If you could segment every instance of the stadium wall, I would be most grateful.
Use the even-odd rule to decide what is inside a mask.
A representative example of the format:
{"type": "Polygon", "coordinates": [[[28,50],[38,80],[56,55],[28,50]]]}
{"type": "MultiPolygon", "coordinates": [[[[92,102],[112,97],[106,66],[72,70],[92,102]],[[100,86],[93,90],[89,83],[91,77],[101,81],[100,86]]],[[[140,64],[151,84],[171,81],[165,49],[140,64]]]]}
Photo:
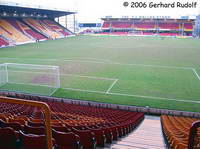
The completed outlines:
{"type": "Polygon", "coordinates": [[[196,118],[200,118],[200,113],[194,112],[179,111],[175,110],[159,109],[149,107],[145,107],[131,106],[121,105],[105,103],[89,101],[86,100],[72,99],[58,98],[54,97],[40,96],[29,94],[20,93],[16,92],[0,91],[0,96],[4,96],[9,97],[23,99],[31,100],[46,101],[50,101],[65,102],[65,103],[81,105],[86,106],[91,106],[96,107],[107,108],[123,110],[138,112],[142,112],[149,115],[165,115],[182,116],[196,118]]]}

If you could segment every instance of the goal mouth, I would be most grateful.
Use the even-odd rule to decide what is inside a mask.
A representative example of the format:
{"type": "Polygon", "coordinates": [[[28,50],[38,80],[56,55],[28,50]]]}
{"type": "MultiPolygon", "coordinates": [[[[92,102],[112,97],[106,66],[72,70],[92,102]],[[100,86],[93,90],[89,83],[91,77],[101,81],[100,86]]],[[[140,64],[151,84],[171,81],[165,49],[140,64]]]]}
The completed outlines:
{"type": "Polygon", "coordinates": [[[4,64],[0,64],[0,90],[13,91],[26,93],[33,94],[44,95],[49,96],[53,95],[60,86],[60,70],[59,66],[43,65],[29,64],[9,63],[2,63],[4,64]]]}

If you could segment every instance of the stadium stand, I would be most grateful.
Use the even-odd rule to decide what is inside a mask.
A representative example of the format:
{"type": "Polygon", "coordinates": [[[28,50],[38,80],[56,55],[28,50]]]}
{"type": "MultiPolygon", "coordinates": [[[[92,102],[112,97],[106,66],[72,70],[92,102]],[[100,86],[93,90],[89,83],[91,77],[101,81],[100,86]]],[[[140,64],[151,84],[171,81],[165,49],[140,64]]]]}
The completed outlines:
{"type": "Polygon", "coordinates": [[[177,23],[159,23],[159,24],[158,28],[163,29],[172,30],[176,30],[180,29],[180,25],[177,23]]]}
{"type": "Polygon", "coordinates": [[[59,33],[48,26],[41,20],[30,18],[26,19],[23,19],[24,23],[25,22],[36,30],[50,38],[55,39],[55,38],[59,38],[63,37],[63,34],[59,33]]]}
{"type": "Polygon", "coordinates": [[[14,27],[20,31],[22,33],[26,35],[31,38],[34,38],[34,40],[42,40],[46,39],[46,37],[36,32],[30,28],[30,27],[18,20],[16,19],[10,18],[6,20],[9,20],[7,21],[14,25],[14,27]]]}
{"type": "Polygon", "coordinates": [[[52,20],[48,20],[46,19],[41,21],[43,22],[47,25],[53,30],[62,34],[65,36],[67,36],[71,34],[72,33],[68,30],[64,28],[54,21],[52,20]]]}
{"type": "Polygon", "coordinates": [[[131,22],[123,22],[117,21],[119,22],[111,22],[111,27],[114,28],[131,28],[131,27],[133,23],[131,22]]]}
{"type": "Polygon", "coordinates": [[[155,29],[156,27],[155,22],[144,22],[138,21],[140,22],[135,22],[134,24],[134,28],[139,29],[147,29],[145,30],[151,29],[155,29]]]}
{"type": "Polygon", "coordinates": [[[32,41],[32,39],[25,35],[21,32],[15,28],[16,24],[14,24],[14,22],[9,21],[5,19],[0,19],[0,31],[1,35],[3,35],[15,41],[20,44],[21,43],[27,43],[32,41]]]}
{"type": "Polygon", "coordinates": [[[104,22],[102,26],[102,34],[108,33],[110,34],[114,34],[121,33],[117,35],[140,35],[144,36],[149,35],[171,36],[190,36],[192,35],[194,20],[182,19],[149,19],[129,18],[102,18],[102,19],[104,22]],[[122,32],[125,32],[129,34],[122,34],[122,32]]]}
{"type": "Polygon", "coordinates": [[[57,17],[73,14],[76,12],[74,12],[64,11],[43,9],[37,8],[30,8],[17,6],[10,4],[12,5],[7,5],[1,4],[3,5],[0,5],[0,38],[0,47],[10,46],[28,43],[46,40],[49,39],[53,39],[66,37],[75,34],[63,26],[53,20],[57,17]]]}
{"type": "Polygon", "coordinates": [[[163,133],[166,139],[168,146],[173,149],[187,149],[185,148],[191,149],[195,149],[199,148],[199,132],[197,132],[197,125],[199,128],[199,124],[198,119],[194,118],[180,117],[175,116],[171,116],[163,115],[162,117],[161,115],[161,120],[163,131],[163,133]]]}
{"type": "Polygon", "coordinates": [[[184,25],[184,29],[187,30],[191,31],[192,29],[193,31],[193,27],[191,23],[185,23],[184,25]]]}
{"type": "MultiPolygon", "coordinates": [[[[118,138],[124,136],[129,133],[133,131],[140,123],[144,118],[144,113],[132,112],[103,108],[92,107],[77,105],[70,104],[66,103],[53,101],[49,100],[44,102],[49,105],[52,111],[51,122],[53,132],[54,144],[57,148],[64,149],[62,148],[74,149],[83,147],[83,149],[92,149],[98,146],[103,146],[107,143],[112,143],[113,140],[118,140],[118,138]],[[63,140],[70,138],[70,143],[63,140]]],[[[24,105],[15,104],[7,103],[0,103],[0,138],[3,136],[9,137],[12,135],[13,139],[8,138],[7,143],[10,148],[16,149],[18,145],[30,149],[34,148],[38,148],[45,145],[45,137],[44,116],[40,109],[36,107],[24,105]],[[7,131],[7,136],[5,133],[1,135],[1,131],[7,131]],[[40,144],[32,142],[35,140],[41,142],[40,144]],[[18,139],[19,143],[20,144],[16,144],[18,139]],[[31,148],[31,144],[33,145],[31,148]]],[[[0,146],[2,145],[0,142],[0,146]]]]}

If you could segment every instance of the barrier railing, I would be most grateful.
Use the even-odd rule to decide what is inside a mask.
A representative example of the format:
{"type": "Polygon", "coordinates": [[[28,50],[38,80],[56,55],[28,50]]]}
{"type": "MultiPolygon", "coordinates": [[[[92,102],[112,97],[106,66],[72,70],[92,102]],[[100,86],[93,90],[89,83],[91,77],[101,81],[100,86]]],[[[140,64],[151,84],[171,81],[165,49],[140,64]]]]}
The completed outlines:
{"type": "Polygon", "coordinates": [[[51,111],[49,107],[46,103],[35,101],[26,100],[18,99],[11,98],[5,97],[0,96],[0,102],[15,104],[19,104],[33,106],[41,108],[43,110],[44,114],[46,130],[47,149],[52,149],[52,137],[51,120],[51,111]]]}

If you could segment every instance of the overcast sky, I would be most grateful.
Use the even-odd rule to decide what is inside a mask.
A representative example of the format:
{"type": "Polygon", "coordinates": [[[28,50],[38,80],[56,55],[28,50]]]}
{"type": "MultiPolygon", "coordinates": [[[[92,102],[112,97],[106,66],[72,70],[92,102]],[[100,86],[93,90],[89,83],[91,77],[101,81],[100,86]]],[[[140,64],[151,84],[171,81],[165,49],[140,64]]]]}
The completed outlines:
{"type": "Polygon", "coordinates": [[[100,22],[100,18],[107,16],[121,17],[122,16],[173,16],[171,17],[180,16],[197,15],[200,11],[200,0],[8,0],[0,0],[0,1],[7,2],[14,2],[26,4],[37,5],[60,8],[75,10],[78,12],[77,17],[79,22],[100,22]],[[167,3],[172,2],[176,2],[178,1],[183,3],[190,2],[197,2],[197,8],[177,9],[178,8],[168,9],[152,9],[154,8],[148,9],[149,8],[144,9],[140,8],[135,9],[128,7],[124,7],[122,3],[126,1],[131,2],[137,2],[135,1],[142,2],[140,1],[147,2],[165,2],[167,3]]]}

